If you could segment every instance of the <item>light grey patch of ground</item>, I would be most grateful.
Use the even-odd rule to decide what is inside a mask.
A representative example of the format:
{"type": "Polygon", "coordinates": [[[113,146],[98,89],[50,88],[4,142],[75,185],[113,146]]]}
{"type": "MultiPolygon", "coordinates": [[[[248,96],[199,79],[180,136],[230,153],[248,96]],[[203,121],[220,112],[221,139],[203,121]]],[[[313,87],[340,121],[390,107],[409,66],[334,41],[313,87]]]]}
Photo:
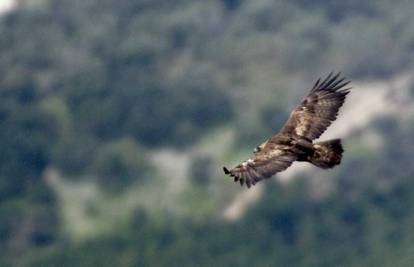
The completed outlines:
{"type": "Polygon", "coordinates": [[[173,150],[166,150],[168,149],[154,152],[151,157],[153,163],[158,169],[162,178],[165,182],[165,186],[168,191],[172,193],[176,193],[185,186],[188,177],[188,173],[189,165],[191,157],[188,153],[181,153],[177,151],[173,150]]]}

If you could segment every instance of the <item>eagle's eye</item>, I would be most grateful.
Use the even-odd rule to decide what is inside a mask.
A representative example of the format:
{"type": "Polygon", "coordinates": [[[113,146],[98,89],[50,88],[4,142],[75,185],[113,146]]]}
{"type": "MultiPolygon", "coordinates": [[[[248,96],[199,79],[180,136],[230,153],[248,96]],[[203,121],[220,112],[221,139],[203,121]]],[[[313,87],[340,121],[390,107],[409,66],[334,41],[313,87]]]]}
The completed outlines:
{"type": "Polygon", "coordinates": [[[260,152],[261,148],[258,146],[254,149],[254,153],[260,152]]]}

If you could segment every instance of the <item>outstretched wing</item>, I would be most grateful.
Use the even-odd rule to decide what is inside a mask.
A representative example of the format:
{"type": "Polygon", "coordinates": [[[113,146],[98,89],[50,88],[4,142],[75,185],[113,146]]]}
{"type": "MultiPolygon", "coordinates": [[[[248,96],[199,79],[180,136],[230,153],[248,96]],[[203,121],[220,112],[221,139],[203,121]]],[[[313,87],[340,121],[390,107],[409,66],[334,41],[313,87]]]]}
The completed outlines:
{"type": "Polygon", "coordinates": [[[239,182],[242,187],[245,183],[249,188],[253,185],[262,180],[270,177],[276,173],[284,170],[288,168],[298,157],[292,152],[284,149],[278,148],[274,148],[276,149],[263,151],[262,153],[258,153],[252,158],[245,161],[238,165],[233,169],[229,170],[225,167],[223,167],[224,173],[234,178],[234,182],[239,182]]]}
{"type": "Polygon", "coordinates": [[[318,79],[307,97],[292,112],[287,122],[280,132],[279,134],[301,137],[310,140],[317,139],[331,124],[337,117],[339,109],[343,105],[346,96],[349,92],[350,88],[343,88],[351,82],[349,81],[345,81],[345,78],[340,78],[340,73],[334,76],[332,73],[327,76],[325,80],[318,79]]]}

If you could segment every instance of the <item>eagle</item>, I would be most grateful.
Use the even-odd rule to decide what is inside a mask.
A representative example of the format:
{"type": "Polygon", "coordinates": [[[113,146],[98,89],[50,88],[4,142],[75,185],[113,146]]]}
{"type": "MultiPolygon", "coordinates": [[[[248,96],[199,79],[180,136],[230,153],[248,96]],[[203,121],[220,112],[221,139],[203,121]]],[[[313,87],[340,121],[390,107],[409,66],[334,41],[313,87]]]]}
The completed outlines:
{"type": "Polygon", "coordinates": [[[280,131],[275,135],[271,137],[254,149],[254,156],[242,162],[232,169],[223,168],[225,174],[233,177],[235,182],[239,182],[242,187],[244,184],[249,188],[262,180],[269,178],[275,174],[288,168],[293,162],[298,161],[308,162],[322,169],[328,169],[340,164],[344,150],[341,143],[341,139],[336,139],[319,142],[315,142],[337,117],[340,108],[344,103],[345,99],[351,88],[346,86],[351,82],[342,77],[340,73],[335,74],[331,73],[324,79],[319,78],[313,86],[308,94],[296,108],[291,113],[287,121],[280,131]]]}

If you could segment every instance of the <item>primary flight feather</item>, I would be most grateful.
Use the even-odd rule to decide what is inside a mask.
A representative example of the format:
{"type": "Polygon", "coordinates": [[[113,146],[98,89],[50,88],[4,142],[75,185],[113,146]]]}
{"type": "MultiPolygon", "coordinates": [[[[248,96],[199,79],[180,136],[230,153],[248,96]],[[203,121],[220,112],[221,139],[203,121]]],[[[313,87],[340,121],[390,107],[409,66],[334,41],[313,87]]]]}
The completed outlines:
{"type": "Polygon", "coordinates": [[[249,188],[258,182],[288,168],[295,161],[302,161],[309,162],[320,168],[327,169],[340,164],[342,156],[343,150],[340,139],[335,139],[322,142],[314,142],[331,124],[337,117],[339,110],[351,88],[346,87],[350,82],[340,77],[340,73],[334,75],[331,72],[322,82],[319,78],[308,94],[298,106],[292,111],[288,120],[279,133],[273,136],[257,147],[254,151],[254,156],[241,163],[231,170],[223,167],[224,173],[234,178],[234,182],[238,182],[243,186],[245,183],[249,188]]]}

